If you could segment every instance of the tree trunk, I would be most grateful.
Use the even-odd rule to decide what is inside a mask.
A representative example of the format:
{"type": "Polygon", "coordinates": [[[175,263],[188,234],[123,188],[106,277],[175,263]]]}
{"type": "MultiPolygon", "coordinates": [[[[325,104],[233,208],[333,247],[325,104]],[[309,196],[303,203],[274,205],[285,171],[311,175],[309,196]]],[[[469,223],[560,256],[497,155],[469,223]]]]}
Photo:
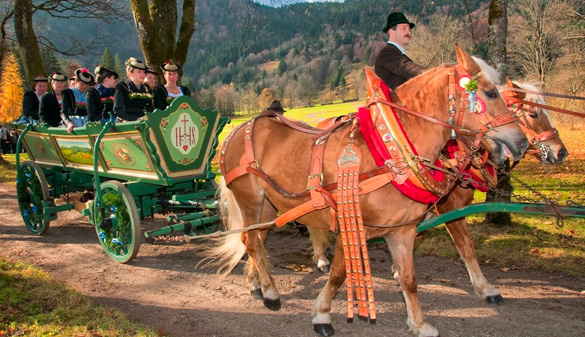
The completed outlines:
{"type": "Polygon", "coordinates": [[[19,51],[22,59],[27,83],[32,86],[34,77],[40,74],[45,74],[45,70],[43,64],[39,48],[37,41],[37,37],[34,31],[33,23],[32,0],[14,0],[14,25],[15,33],[19,47],[19,51]]]}
{"type": "MultiPolygon", "coordinates": [[[[507,75],[507,52],[506,47],[507,25],[507,8],[508,0],[491,0],[490,5],[488,21],[488,35],[489,61],[496,69],[500,74],[502,78],[499,80],[503,81],[507,75]]],[[[513,192],[509,176],[504,174],[498,174],[498,179],[497,188],[508,193],[506,194],[500,194],[490,190],[486,195],[486,201],[492,201],[509,202],[511,201],[509,193],[513,192]]],[[[511,218],[510,213],[496,212],[494,213],[487,213],[485,218],[487,222],[499,225],[507,225],[511,224],[511,218]]],[[[509,160],[507,160],[504,169],[509,172],[510,164],[509,160]]]]}
{"type": "Polygon", "coordinates": [[[507,10],[508,0],[491,0],[490,4],[488,20],[488,47],[489,51],[488,55],[490,64],[495,67],[502,77],[502,82],[507,75],[507,56],[506,43],[508,19],[507,18],[507,10]]]}
{"type": "Polygon", "coordinates": [[[148,0],[131,0],[131,7],[134,17],[135,23],[146,64],[155,68],[162,64],[168,59],[172,59],[182,65],[185,63],[191,38],[195,30],[195,18],[196,0],[184,0],[183,5],[183,14],[180,25],[178,39],[176,35],[178,21],[177,4],[177,0],[151,0],[149,8],[148,0]]]}

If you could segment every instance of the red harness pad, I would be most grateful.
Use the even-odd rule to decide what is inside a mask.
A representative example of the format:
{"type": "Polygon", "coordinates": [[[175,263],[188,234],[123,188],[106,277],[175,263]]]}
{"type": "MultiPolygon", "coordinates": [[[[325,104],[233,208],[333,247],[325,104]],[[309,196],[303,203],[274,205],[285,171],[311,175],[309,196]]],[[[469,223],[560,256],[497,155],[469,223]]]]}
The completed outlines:
{"type": "MultiPolygon", "coordinates": [[[[371,118],[370,110],[361,107],[358,111],[359,124],[361,132],[377,165],[384,167],[386,160],[392,158],[379,134],[374,128],[371,118]]],[[[425,189],[421,189],[408,180],[403,183],[399,184],[393,180],[392,184],[406,196],[411,199],[418,202],[427,204],[436,202],[439,197],[425,189]]],[[[436,180],[441,181],[445,178],[443,172],[439,171],[432,171],[432,175],[436,180]]],[[[390,100],[390,90],[382,81],[381,88],[387,100],[390,100]]],[[[438,159],[434,165],[441,167],[442,165],[438,159]]],[[[401,132],[405,133],[403,127],[400,123],[401,132]]],[[[415,150],[409,140],[409,143],[417,155],[415,150]]],[[[396,113],[393,108],[391,112],[396,113]]]]}

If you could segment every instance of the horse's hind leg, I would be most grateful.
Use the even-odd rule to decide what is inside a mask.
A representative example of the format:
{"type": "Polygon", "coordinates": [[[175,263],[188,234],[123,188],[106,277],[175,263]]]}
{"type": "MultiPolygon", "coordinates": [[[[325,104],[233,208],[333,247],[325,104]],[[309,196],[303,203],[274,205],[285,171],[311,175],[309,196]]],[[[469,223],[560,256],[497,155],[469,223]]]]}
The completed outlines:
{"type": "Polygon", "coordinates": [[[319,270],[324,273],[328,272],[330,268],[330,263],[325,254],[326,248],[329,244],[329,239],[328,230],[324,230],[311,227],[307,227],[310,235],[310,239],[313,249],[313,261],[316,263],[319,270]]]}
{"type": "Polygon", "coordinates": [[[483,274],[478,263],[476,251],[471,239],[467,223],[464,218],[456,221],[450,222],[446,224],[447,229],[456,246],[461,258],[464,262],[466,266],[471,282],[476,294],[480,297],[486,299],[489,303],[498,304],[503,304],[504,302],[503,298],[497,288],[490,284],[483,274]]]}
{"type": "Polygon", "coordinates": [[[411,331],[421,337],[439,336],[438,331],[432,326],[424,320],[424,316],[417,295],[417,287],[414,269],[413,249],[416,233],[416,229],[413,225],[412,227],[397,230],[386,235],[385,238],[391,253],[394,263],[395,277],[399,282],[402,289],[408,317],[407,323],[411,331]]]}
{"type": "MultiPolygon", "coordinates": [[[[280,300],[280,296],[273,279],[270,274],[268,261],[263,243],[266,237],[267,230],[253,230],[242,235],[242,241],[246,246],[248,253],[249,261],[248,259],[247,281],[249,285],[252,296],[263,300],[266,307],[272,310],[279,310],[281,306],[280,300]]],[[[262,222],[274,219],[276,215],[276,211],[265,199],[262,206],[261,215],[257,221],[262,222]]]]}
{"type": "Polygon", "coordinates": [[[323,336],[331,336],[334,334],[334,330],[331,324],[330,309],[331,311],[331,304],[336,292],[346,279],[346,274],[343,249],[341,239],[337,236],[336,241],[335,252],[330,272],[328,281],[327,283],[318,296],[314,308],[314,317],[312,321],[314,326],[314,331],[323,336]]]}

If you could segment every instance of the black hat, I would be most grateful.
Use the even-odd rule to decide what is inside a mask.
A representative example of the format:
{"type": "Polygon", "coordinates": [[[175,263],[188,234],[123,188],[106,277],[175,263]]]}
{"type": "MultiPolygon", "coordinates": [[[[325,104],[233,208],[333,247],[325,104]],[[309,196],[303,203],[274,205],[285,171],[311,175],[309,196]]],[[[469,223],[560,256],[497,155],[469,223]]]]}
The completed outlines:
{"type": "Polygon", "coordinates": [[[49,79],[43,75],[41,74],[40,74],[32,80],[35,82],[48,82],[49,79]]]}
{"type": "Polygon", "coordinates": [[[280,112],[282,113],[286,112],[283,108],[279,100],[274,100],[267,109],[268,110],[276,112],[280,112]]]}
{"type": "Polygon", "coordinates": [[[399,12],[394,12],[390,14],[389,14],[387,18],[387,22],[383,30],[384,33],[387,33],[390,28],[391,27],[398,24],[404,23],[409,24],[409,25],[411,29],[415,27],[415,24],[408,21],[404,14],[399,12]]]}
{"type": "Polygon", "coordinates": [[[67,81],[67,77],[61,73],[59,72],[53,72],[50,76],[49,78],[53,81],[67,81]]]}
{"type": "Polygon", "coordinates": [[[142,70],[146,70],[147,68],[145,64],[140,60],[138,60],[133,57],[130,57],[125,63],[127,67],[129,67],[142,70]]]}
{"type": "Polygon", "coordinates": [[[85,68],[79,68],[74,71],[76,80],[88,85],[95,85],[95,79],[93,75],[85,68]]]}
{"type": "Polygon", "coordinates": [[[112,70],[101,65],[98,65],[95,69],[94,73],[95,71],[96,76],[99,75],[103,74],[107,72],[111,73],[115,78],[119,78],[119,74],[116,72],[112,70]]]}
{"type": "Polygon", "coordinates": [[[166,60],[165,63],[160,66],[160,68],[164,71],[179,72],[177,71],[181,70],[181,65],[180,65],[176,63],[171,59],[170,60],[166,60]]]}
{"type": "Polygon", "coordinates": [[[148,67],[146,70],[147,75],[148,73],[153,74],[157,76],[159,75],[158,72],[157,72],[154,70],[148,67]]]}

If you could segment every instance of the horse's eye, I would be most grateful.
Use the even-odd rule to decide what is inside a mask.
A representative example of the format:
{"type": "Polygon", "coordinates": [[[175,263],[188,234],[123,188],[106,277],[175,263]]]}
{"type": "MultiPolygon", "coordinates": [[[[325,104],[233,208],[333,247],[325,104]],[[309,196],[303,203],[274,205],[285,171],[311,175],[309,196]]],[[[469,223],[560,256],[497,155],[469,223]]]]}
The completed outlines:
{"type": "Polygon", "coordinates": [[[537,119],[538,117],[539,116],[535,113],[529,113],[529,115],[528,113],[529,117],[534,118],[532,119],[537,119]]]}
{"type": "Polygon", "coordinates": [[[495,90],[491,90],[489,91],[485,91],[485,94],[488,98],[493,99],[494,99],[498,97],[497,92],[495,90]]]}

